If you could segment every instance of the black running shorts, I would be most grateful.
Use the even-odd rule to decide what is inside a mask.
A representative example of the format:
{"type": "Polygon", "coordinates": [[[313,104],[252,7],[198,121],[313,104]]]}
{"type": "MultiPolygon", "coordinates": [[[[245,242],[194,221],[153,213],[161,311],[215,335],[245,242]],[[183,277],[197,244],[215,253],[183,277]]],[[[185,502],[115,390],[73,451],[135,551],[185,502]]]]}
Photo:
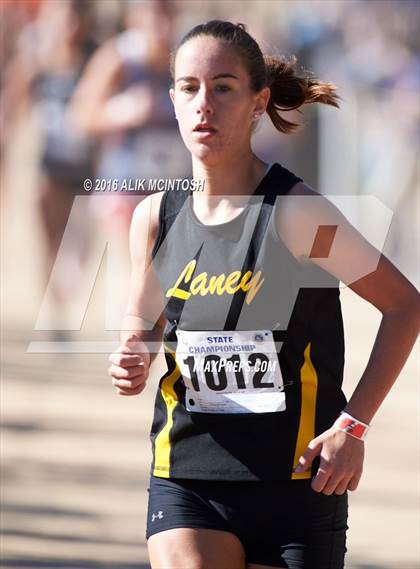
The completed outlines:
{"type": "Polygon", "coordinates": [[[152,476],[150,483],[146,538],[163,531],[175,528],[205,528],[233,532],[240,540],[246,553],[247,562],[291,569],[343,569],[346,549],[347,511],[347,494],[329,496],[313,491],[308,480],[297,480],[282,482],[233,482],[159,478],[152,476]]]}

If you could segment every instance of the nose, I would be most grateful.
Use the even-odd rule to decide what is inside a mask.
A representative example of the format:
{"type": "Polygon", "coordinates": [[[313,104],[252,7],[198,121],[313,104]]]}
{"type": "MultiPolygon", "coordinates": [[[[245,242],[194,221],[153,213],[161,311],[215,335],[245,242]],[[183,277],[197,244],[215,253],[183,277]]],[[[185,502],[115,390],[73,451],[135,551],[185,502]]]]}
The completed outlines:
{"type": "Polygon", "coordinates": [[[202,114],[205,116],[213,113],[214,110],[209,91],[206,87],[202,86],[199,91],[197,98],[197,102],[196,113],[198,114],[202,114]]]}

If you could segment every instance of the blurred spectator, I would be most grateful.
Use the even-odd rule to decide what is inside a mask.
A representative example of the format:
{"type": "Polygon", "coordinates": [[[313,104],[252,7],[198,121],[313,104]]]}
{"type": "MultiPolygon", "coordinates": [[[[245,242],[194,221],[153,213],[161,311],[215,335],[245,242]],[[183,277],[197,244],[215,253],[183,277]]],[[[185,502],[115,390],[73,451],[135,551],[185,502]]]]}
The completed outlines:
{"type": "MultiPolygon", "coordinates": [[[[31,20],[35,18],[40,4],[40,0],[22,0],[17,3],[13,0],[3,0],[0,4],[0,17],[1,15],[0,34],[0,91],[4,88],[5,71],[14,55],[16,44],[16,37],[18,37],[21,31],[31,20]]],[[[3,134],[0,138],[0,169],[2,174],[5,138],[3,134]]],[[[2,129],[4,126],[4,118],[2,115],[2,129]]]]}
{"type": "MultiPolygon", "coordinates": [[[[72,111],[79,125],[85,132],[99,136],[102,142],[96,178],[112,181],[117,180],[120,188],[123,180],[163,178],[174,178],[185,176],[189,169],[189,158],[181,140],[169,95],[169,55],[172,38],[172,27],[175,3],[162,0],[147,1],[136,0],[125,3],[124,16],[125,30],[102,45],[95,54],[87,67],[73,100],[72,111]]],[[[105,219],[120,219],[123,228],[127,231],[134,205],[132,200],[125,199],[125,194],[134,195],[139,192],[117,192],[102,201],[98,213],[105,219]]]]}
{"type": "MultiPolygon", "coordinates": [[[[77,129],[68,116],[67,107],[85,64],[96,47],[91,37],[91,4],[82,0],[43,1],[35,19],[24,27],[18,39],[15,52],[6,69],[2,94],[3,130],[4,141],[10,140],[10,136],[24,103],[31,103],[35,112],[40,140],[40,154],[39,159],[40,175],[36,188],[41,222],[46,241],[44,276],[46,283],[53,266],[75,195],[81,191],[83,179],[93,175],[94,146],[90,138],[77,129]]],[[[62,253],[66,254],[65,274],[60,274],[50,284],[52,299],[58,310],[62,311],[80,273],[88,250],[87,236],[81,233],[71,241],[72,246],[62,253]]]]}

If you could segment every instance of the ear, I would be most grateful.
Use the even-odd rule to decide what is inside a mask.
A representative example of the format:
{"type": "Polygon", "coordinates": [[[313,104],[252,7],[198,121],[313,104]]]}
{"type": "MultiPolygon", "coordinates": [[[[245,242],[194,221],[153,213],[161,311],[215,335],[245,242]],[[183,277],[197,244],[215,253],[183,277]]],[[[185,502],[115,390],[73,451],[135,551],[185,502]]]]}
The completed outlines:
{"type": "Polygon", "coordinates": [[[173,88],[170,88],[169,93],[169,95],[171,99],[174,109],[175,117],[177,121],[178,119],[178,118],[176,114],[175,105],[175,92],[173,88]]]}
{"type": "Polygon", "coordinates": [[[175,92],[173,88],[170,88],[169,93],[172,103],[174,104],[175,92]]]}
{"type": "Polygon", "coordinates": [[[264,87],[256,96],[254,110],[253,112],[259,114],[263,114],[266,110],[270,97],[271,92],[269,87],[264,87]]]}

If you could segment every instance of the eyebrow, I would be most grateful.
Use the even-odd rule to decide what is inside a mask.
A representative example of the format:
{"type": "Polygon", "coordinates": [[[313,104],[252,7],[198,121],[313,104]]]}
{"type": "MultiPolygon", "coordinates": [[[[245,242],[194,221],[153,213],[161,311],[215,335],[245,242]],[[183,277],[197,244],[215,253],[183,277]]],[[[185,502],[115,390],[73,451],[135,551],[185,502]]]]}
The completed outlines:
{"type": "MultiPolygon", "coordinates": [[[[238,80],[240,79],[236,76],[230,73],[221,73],[216,75],[210,80],[214,80],[222,78],[230,78],[238,80]]],[[[186,81],[197,80],[197,78],[192,76],[185,76],[177,79],[176,82],[182,81],[186,81]]]]}

